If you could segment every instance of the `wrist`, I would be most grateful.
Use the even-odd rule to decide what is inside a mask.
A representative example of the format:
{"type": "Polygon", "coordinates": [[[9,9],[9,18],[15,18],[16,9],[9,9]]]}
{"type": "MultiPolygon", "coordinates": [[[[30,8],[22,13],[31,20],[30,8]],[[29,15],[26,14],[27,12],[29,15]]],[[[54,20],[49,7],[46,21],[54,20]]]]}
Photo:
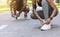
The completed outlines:
{"type": "Polygon", "coordinates": [[[50,17],[51,21],[53,18],[54,17],[50,17]]]}
{"type": "Polygon", "coordinates": [[[42,21],[41,17],[39,20],[42,21]]]}

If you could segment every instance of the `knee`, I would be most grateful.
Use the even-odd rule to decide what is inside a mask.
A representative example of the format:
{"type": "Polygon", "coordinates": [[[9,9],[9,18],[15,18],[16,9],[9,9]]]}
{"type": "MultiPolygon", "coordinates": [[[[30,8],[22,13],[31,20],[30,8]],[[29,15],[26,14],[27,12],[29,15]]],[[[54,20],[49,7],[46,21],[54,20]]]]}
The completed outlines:
{"type": "Polygon", "coordinates": [[[32,19],[39,19],[32,13],[30,16],[32,19]]]}

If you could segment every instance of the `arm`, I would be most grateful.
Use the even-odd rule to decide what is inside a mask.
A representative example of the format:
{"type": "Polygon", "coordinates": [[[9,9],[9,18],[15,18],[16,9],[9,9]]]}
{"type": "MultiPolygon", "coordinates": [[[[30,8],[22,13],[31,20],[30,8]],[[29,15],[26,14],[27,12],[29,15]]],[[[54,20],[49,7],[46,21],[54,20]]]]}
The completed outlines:
{"type": "Polygon", "coordinates": [[[53,11],[51,16],[49,16],[53,18],[56,14],[58,11],[55,5],[52,0],[47,0],[51,7],[52,7],[53,11]]]}
{"type": "Polygon", "coordinates": [[[25,8],[27,4],[27,0],[23,0],[23,6],[21,10],[19,11],[21,11],[25,8]]]}
{"type": "Polygon", "coordinates": [[[52,7],[53,11],[50,17],[51,18],[48,18],[45,22],[45,24],[49,24],[54,16],[55,16],[58,11],[52,0],[47,0],[47,1],[50,5],[52,7]]]}
{"type": "Polygon", "coordinates": [[[41,18],[38,14],[36,10],[36,0],[32,0],[33,10],[33,12],[37,18],[41,21],[42,19],[41,18]]]}

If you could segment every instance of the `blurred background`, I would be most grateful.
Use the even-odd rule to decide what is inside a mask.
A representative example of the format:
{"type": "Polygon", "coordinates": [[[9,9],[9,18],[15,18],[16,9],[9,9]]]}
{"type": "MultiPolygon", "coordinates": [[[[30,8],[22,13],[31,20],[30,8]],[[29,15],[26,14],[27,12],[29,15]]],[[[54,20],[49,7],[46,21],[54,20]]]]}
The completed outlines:
{"type": "MultiPolygon", "coordinates": [[[[0,13],[11,11],[9,9],[9,5],[11,1],[12,0],[0,0],[0,13]]],[[[53,0],[53,1],[58,9],[59,11],[60,9],[60,0],[53,0]]],[[[30,8],[32,5],[32,0],[28,0],[27,3],[27,4],[30,8]]]]}

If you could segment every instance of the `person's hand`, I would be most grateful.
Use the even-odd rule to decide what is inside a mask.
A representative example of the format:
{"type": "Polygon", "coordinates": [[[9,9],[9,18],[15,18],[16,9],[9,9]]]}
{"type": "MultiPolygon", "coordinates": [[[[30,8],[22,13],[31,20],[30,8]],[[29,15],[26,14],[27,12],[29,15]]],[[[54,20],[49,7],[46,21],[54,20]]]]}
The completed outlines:
{"type": "Polygon", "coordinates": [[[51,19],[49,17],[45,22],[45,24],[49,24],[51,21],[51,19]]]}
{"type": "Polygon", "coordinates": [[[41,24],[45,24],[46,22],[46,20],[42,19],[40,20],[41,24]]]}

